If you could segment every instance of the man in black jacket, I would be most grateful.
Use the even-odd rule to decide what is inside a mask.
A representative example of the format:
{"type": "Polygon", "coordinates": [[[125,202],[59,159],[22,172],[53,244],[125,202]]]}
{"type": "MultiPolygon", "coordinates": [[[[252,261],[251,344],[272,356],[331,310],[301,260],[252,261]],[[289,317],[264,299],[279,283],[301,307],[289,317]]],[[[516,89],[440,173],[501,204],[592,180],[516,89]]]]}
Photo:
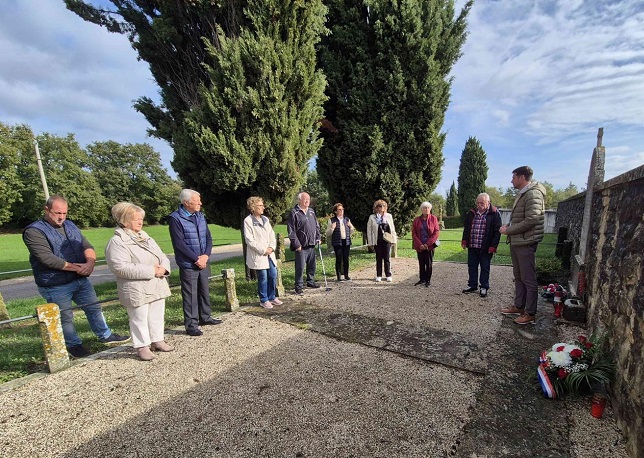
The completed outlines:
{"type": "Polygon", "coordinates": [[[476,207],[470,210],[466,217],[461,245],[463,249],[468,248],[468,269],[469,275],[468,288],[462,291],[467,294],[477,291],[477,283],[478,269],[480,265],[480,275],[479,279],[480,287],[479,293],[480,297],[486,297],[488,292],[491,261],[493,255],[497,249],[501,235],[499,231],[502,224],[501,217],[496,207],[490,205],[490,196],[486,193],[482,193],[477,196],[476,207]]]}
{"type": "Polygon", "coordinates": [[[298,203],[291,211],[287,224],[288,234],[290,241],[290,249],[295,252],[295,293],[299,295],[303,294],[303,288],[304,284],[303,279],[304,268],[306,265],[306,286],[312,288],[320,287],[315,282],[316,261],[315,246],[320,243],[320,227],[316,217],[315,211],[309,207],[310,203],[310,198],[309,194],[305,192],[301,192],[298,196],[298,203]]]}

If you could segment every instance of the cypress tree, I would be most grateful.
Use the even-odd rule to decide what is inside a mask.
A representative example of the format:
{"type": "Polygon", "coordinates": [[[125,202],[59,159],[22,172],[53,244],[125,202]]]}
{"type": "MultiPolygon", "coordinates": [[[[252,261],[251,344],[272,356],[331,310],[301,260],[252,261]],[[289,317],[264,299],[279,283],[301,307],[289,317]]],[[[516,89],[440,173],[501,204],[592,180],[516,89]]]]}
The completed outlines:
{"type": "Polygon", "coordinates": [[[454,180],[447,195],[446,204],[446,212],[447,216],[455,216],[459,215],[458,206],[458,200],[457,191],[454,180]]]}
{"type": "Polygon", "coordinates": [[[411,0],[403,2],[376,0],[367,3],[360,0],[328,0],[330,34],[323,40],[320,52],[320,62],[328,79],[327,101],[322,129],[325,142],[318,156],[318,174],[329,190],[331,201],[340,201],[351,206],[354,224],[364,231],[374,199],[385,198],[401,233],[408,227],[422,200],[431,193],[440,179],[445,135],[441,130],[449,102],[450,82],[449,72],[458,58],[466,36],[466,17],[472,3],[468,2],[456,18],[452,0],[411,0]]]}
{"type": "Polygon", "coordinates": [[[474,137],[469,137],[462,153],[459,168],[458,183],[458,208],[461,215],[466,215],[467,211],[474,207],[477,195],[485,191],[485,182],[487,178],[488,168],[486,161],[486,154],[478,140],[474,137]]]}

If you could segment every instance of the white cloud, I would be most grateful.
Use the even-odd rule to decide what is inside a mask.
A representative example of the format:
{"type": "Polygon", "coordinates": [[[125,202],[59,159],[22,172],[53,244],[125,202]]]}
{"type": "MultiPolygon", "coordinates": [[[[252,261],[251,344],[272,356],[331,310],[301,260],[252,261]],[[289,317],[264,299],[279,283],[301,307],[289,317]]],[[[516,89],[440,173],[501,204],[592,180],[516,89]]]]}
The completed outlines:
{"type": "MultiPolygon", "coordinates": [[[[488,184],[506,186],[506,178],[514,167],[525,164],[533,165],[537,179],[553,182],[557,186],[566,186],[571,180],[581,187],[585,183],[597,129],[604,126],[607,151],[612,141],[628,147],[625,156],[611,159],[610,170],[621,173],[642,163],[642,156],[635,152],[644,150],[644,63],[644,6],[640,0],[597,2],[592,0],[558,1],[503,0],[475,2],[468,20],[470,33],[461,58],[453,70],[454,81],[451,107],[446,118],[449,145],[458,145],[471,135],[478,137],[488,154],[488,164],[495,163],[499,168],[491,167],[488,184]],[[543,167],[543,163],[560,164],[564,167],[543,167]]],[[[444,181],[451,183],[452,176],[444,172],[444,181]]],[[[461,154],[453,148],[445,154],[461,154]]]]}

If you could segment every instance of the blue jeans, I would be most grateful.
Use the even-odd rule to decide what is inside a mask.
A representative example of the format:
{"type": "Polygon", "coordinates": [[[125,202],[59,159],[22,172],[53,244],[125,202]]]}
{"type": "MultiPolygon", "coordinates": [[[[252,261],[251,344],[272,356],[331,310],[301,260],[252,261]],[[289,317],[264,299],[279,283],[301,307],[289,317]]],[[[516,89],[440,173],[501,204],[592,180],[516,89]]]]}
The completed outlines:
{"type": "Polygon", "coordinates": [[[256,272],[258,283],[258,292],[259,298],[262,303],[275,300],[277,270],[272,260],[269,257],[269,269],[264,269],[256,270],[256,272]]]}
{"type": "Polygon", "coordinates": [[[489,289],[489,282],[490,270],[492,255],[485,250],[477,248],[468,248],[468,269],[469,275],[468,286],[475,289],[477,285],[478,268],[480,264],[480,272],[479,283],[481,288],[489,289]]]}
{"type": "Polygon", "coordinates": [[[82,344],[82,339],[78,336],[73,323],[72,301],[79,305],[84,305],[82,308],[86,316],[91,329],[98,338],[102,340],[110,336],[112,332],[107,325],[100,305],[94,289],[88,278],[84,277],[62,285],[46,287],[38,287],[39,292],[48,303],[56,303],[60,310],[62,328],[66,344],[69,347],[82,344]]]}

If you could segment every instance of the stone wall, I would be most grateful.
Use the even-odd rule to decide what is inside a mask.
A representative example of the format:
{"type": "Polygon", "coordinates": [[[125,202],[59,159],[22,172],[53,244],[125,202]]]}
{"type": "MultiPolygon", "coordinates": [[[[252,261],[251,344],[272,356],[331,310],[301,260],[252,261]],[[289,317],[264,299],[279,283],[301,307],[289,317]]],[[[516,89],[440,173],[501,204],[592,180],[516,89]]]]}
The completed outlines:
{"type": "MultiPolygon", "coordinates": [[[[555,230],[557,215],[557,210],[545,210],[545,233],[556,233],[556,228],[555,230]]],[[[509,225],[512,211],[512,208],[508,209],[500,208],[499,210],[502,220],[502,224],[509,225]]]]}
{"type": "MultiPolygon", "coordinates": [[[[593,199],[591,230],[585,263],[587,282],[588,327],[591,332],[606,331],[615,354],[617,373],[612,389],[614,395],[612,400],[619,425],[627,435],[629,454],[634,457],[643,456],[644,446],[644,226],[644,165],[595,187],[593,199]]],[[[578,253],[585,194],[583,193],[558,204],[557,227],[568,227],[568,238],[573,241],[573,256],[578,253]]]]}

